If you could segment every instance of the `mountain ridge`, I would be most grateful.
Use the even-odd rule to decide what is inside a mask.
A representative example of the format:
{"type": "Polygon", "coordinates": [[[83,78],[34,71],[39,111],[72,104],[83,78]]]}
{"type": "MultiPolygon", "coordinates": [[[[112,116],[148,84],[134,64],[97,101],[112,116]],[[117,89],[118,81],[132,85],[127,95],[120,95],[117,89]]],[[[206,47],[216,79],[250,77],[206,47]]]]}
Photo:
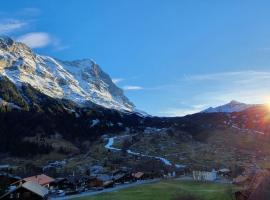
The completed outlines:
{"type": "Polygon", "coordinates": [[[247,104],[240,102],[239,102],[235,100],[232,100],[228,103],[220,106],[214,107],[210,107],[200,112],[203,113],[215,113],[222,112],[226,113],[239,112],[247,109],[256,106],[256,104],[247,104]]]}
{"type": "Polygon", "coordinates": [[[6,36],[0,36],[0,75],[6,77],[19,87],[23,84],[29,84],[36,89],[49,96],[54,98],[71,100],[80,105],[85,106],[90,102],[100,105],[106,108],[110,108],[118,110],[133,111],[135,108],[134,104],[125,96],[123,90],[115,85],[109,75],[104,72],[92,59],[85,59],[70,61],[63,61],[47,56],[36,54],[29,47],[22,43],[17,42],[6,36]]]}

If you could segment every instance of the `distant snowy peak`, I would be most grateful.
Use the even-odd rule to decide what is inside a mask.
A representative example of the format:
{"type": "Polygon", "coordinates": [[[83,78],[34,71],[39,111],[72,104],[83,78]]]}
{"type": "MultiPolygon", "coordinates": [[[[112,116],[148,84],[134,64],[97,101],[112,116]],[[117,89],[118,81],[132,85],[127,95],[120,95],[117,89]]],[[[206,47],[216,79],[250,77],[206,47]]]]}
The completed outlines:
{"type": "Polygon", "coordinates": [[[112,81],[109,75],[102,71],[102,70],[93,60],[89,59],[70,61],[62,61],[48,56],[44,56],[36,54],[27,46],[25,44],[13,41],[11,38],[4,36],[0,36],[0,75],[5,76],[10,79],[13,83],[19,87],[23,84],[29,84],[43,93],[51,97],[61,99],[67,99],[75,102],[81,105],[86,105],[89,101],[107,108],[129,111],[133,111],[135,107],[124,94],[122,89],[118,88],[112,81]]]}
{"type": "Polygon", "coordinates": [[[216,107],[210,107],[205,110],[201,111],[203,113],[214,113],[221,112],[226,113],[239,112],[244,110],[255,106],[254,104],[247,104],[243,103],[233,100],[232,101],[226,104],[216,107]]]}

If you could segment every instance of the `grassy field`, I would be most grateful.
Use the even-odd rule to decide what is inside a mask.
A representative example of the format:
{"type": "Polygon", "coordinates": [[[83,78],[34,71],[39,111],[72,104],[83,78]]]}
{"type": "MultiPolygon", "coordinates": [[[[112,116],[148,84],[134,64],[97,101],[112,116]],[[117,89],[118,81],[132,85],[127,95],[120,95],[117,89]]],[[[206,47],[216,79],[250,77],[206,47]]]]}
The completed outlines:
{"type": "Polygon", "coordinates": [[[190,194],[194,196],[199,200],[231,200],[231,194],[234,189],[231,185],[219,184],[206,183],[202,183],[191,181],[162,181],[162,182],[134,187],[113,192],[101,194],[100,195],[78,198],[74,200],[182,200],[185,195],[190,194]]]}

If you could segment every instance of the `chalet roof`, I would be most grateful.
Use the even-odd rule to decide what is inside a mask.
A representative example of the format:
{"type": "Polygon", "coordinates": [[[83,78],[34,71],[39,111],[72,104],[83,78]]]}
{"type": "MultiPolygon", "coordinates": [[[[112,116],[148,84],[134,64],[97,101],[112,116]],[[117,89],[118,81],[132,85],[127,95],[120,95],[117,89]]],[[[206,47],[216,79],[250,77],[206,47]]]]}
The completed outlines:
{"type": "Polygon", "coordinates": [[[45,197],[49,193],[48,189],[42,186],[35,182],[28,181],[24,183],[24,185],[23,183],[21,187],[26,189],[42,197],[45,197]]]}
{"type": "Polygon", "coordinates": [[[133,176],[136,178],[140,178],[145,174],[142,172],[136,172],[138,173],[134,173],[133,176]]]}
{"type": "Polygon", "coordinates": [[[225,173],[231,172],[230,171],[230,169],[224,168],[223,169],[219,169],[218,172],[225,173]]]}
{"type": "Polygon", "coordinates": [[[30,177],[24,178],[23,180],[27,182],[29,181],[37,183],[41,185],[45,185],[51,183],[55,181],[56,180],[44,174],[40,174],[42,175],[38,175],[30,177]]]}

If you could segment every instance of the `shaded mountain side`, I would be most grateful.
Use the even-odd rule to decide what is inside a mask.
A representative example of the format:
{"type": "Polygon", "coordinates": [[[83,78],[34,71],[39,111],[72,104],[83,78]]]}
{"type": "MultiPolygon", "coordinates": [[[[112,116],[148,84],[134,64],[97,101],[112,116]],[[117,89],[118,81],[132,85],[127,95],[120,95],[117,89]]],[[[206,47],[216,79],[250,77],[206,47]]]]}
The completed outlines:
{"type": "Polygon", "coordinates": [[[146,118],[144,122],[145,126],[161,128],[167,128],[172,127],[176,130],[183,131],[190,134],[195,139],[201,141],[206,141],[211,135],[211,130],[222,130],[226,128],[230,128],[235,131],[240,133],[249,134],[253,134],[262,135],[265,137],[270,137],[270,111],[268,107],[264,105],[257,105],[239,112],[227,113],[215,112],[217,113],[198,113],[181,117],[162,118],[156,117],[150,118],[146,118]]]}
{"type": "Polygon", "coordinates": [[[149,127],[158,128],[170,128],[175,133],[175,137],[184,140],[189,134],[193,141],[206,142],[212,137],[213,133],[218,134],[222,134],[222,130],[229,128],[238,132],[249,133],[252,129],[251,134],[260,134],[260,130],[269,135],[270,121],[269,112],[265,107],[261,106],[253,107],[244,111],[231,113],[199,113],[182,117],[154,117],[148,116],[144,117],[131,112],[123,112],[112,109],[107,109],[93,103],[87,107],[81,107],[72,101],[55,99],[44,94],[29,85],[21,85],[21,87],[16,87],[7,77],[1,77],[0,82],[0,152],[23,156],[31,154],[42,153],[47,153],[52,150],[50,144],[46,143],[34,143],[32,138],[39,137],[49,138],[59,134],[62,139],[69,142],[80,150],[82,143],[86,141],[95,141],[104,134],[135,133],[143,132],[149,127]],[[184,132],[185,137],[182,137],[184,132]]]}
{"type": "MultiPolygon", "coordinates": [[[[42,151],[38,149],[37,145],[24,140],[25,137],[33,137],[39,134],[45,137],[49,137],[56,134],[61,135],[64,139],[73,143],[76,140],[78,145],[85,140],[94,140],[104,134],[122,132],[128,127],[131,128],[138,128],[140,123],[141,117],[131,113],[124,113],[116,110],[103,108],[103,107],[93,104],[88,107],[81,108],[71,101],[55,99],[41,93],[29,85],[22,85],[20,89],[17,87],[4,76],[0,80],[0,134],[0,151],[5,153],[9,152],[15,155],[28,155],[28,153],[34,154],[42,151]]],[[[43,152],[46,153],[51,149],[48,147],[41,146],[42,149],[47,149],[43,152]]]]}

